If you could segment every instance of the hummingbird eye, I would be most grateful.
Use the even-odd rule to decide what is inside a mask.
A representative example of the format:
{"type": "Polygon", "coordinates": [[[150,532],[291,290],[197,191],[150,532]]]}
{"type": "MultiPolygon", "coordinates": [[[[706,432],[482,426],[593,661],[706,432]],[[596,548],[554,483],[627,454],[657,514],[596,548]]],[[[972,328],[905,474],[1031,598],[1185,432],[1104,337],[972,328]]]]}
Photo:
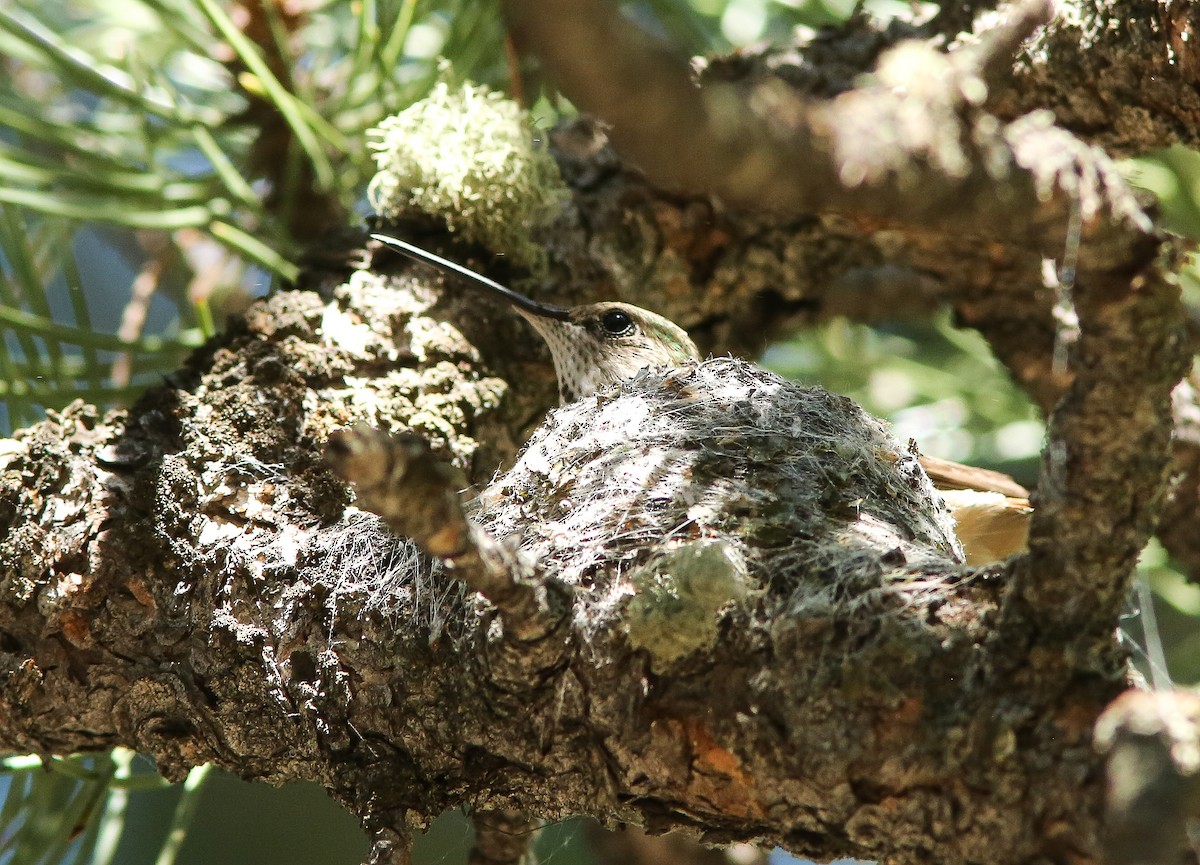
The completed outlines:
{"type": "Polygon", "coordinates": [[[618,309],[613,309],[604,313],[599,320],[606,335],[615,337],[628,335],[633,332],[635,326],[632,317],[627,313],[618,309]]]}

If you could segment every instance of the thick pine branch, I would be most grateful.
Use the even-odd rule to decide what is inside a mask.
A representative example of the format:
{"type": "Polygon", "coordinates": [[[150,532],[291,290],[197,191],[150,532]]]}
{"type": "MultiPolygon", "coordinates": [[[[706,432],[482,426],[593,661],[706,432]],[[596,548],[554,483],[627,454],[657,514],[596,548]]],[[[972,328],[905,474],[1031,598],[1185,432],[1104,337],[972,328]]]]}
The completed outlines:
{"type": "MultiPolygon", "coordinates": [[[[580,126],[558,137],[564,166],[577,188],[582,231],[564,225],[555,241],[560,295],[614,294],[676,314],[715,344],[784,310],[884,309],[882,300],[954,301],[1047,405],[1057,400],[1033,554],[1001,569],[972,573],[905,532],[817,561],[837,576],[825,588],[767,585],[715,613],[720,640],[678,656],[629,641],[624,607],[577,607],[567,662],[519,678],[492,608],[365,515],[343,517],[348,494],[319,459],[330,431],[362,420],[421,433],[476,480],[484,479],[551,395],[550,387],[527,386],[531,335],[466,297],[442,297],[429,285],[359,276],[331,302],[306,292],[279,293],[130,412],[103,419],[82,405],[30,430],[3,450],[0,743],[15,750],[64,751],[128,744],[152,755],[170,776],[210,759],[245,777],[318,780],[356,812],[379,839],[378,854],[402,847],[406,829],[460,803],[551,818],[575,812],[697,832],[712,841],[766,839],[822,859],[840,855],[927,862],[1097,858],[1101,842],[1101,765],[1091,746],[1093,721],[1123,686],[1119,650],[1110,642],[1118,603],[1159,505],[1171,422],[1170,392],[1190,354],[1170,276],[1175,264],[1100,157],[1037,125],[1001,136],[1020,170],[1005,179],[972,162],[968,197],[954,206],[982,236],[995,206],[970,209],[989,195],[1016,202],[990,242],[963,237],[913,191],[888,190],[894,212],[765,224],[659,193],[620,171],[580,126]],[[1022,222],[1047,226],[1083,207],[1085,253],[1076,298],[1081,330],[1067,374],[1053,377],[1054,331],[1041,281],[1042,248],[1022,222]],[[1029,322],[1038,336],[1023,355],[1014,332],[1029,322]],[[1051,184],[1046,204],[1028,195],[1039,183],[1051,184]]],[[[491,526],[547,530],[570,503],[521,490],[483,497],[479,512],[491,526]]],[[[950,92],[925,121],[951,139],[985,118],[950,92]]],[[[577,539],[547,531],[534,579],[577,539]]],[[[659,544],[615,532],[606,551],[652,556],[659,544]]],[[[829,205],[864,201],[863,190],[831,185],[829,205]]],[[[843,465],[836,450],[822,466],[835,479],[843,465]]],[[[861,98],[883,106],[889,95],[876,88],[861,98]]]]}

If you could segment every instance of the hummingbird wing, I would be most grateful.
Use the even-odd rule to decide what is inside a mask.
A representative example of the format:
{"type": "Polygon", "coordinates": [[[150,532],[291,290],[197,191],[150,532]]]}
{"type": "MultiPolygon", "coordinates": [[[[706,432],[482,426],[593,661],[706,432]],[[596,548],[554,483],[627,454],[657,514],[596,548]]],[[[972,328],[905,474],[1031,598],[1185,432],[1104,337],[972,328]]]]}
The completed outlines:
{"type": "Polygon", "coordinates": [[[956,531],[963,546],[968,564],[979,565],[1002,560],[1026,548],[1029,520],[1032,513],[1028,490],[1007,475],[999,472],[965,465],[951,461],[922,455],[919,460],[956,521],[956,531]]]}
{"type": "Polygon", "coordinates": [[[996,471],[969,466],[955,462],[925,455],[921,455],[918,460],[935,486],[940,490],[969,490],[999,493],[1012,498],[1028,499],[1029,491],[1010,476],[996,471]]]}
{"type": "Polygon", "coordinates": [[[969,565],[981,565],[1002,560],[1027,548],[1029,522],[1033,510],[1027,499],[1006,496],[1000,493],[974,490],[948,490],[941,493],[944,502],[956,522],[955,528],[969,565]]]}

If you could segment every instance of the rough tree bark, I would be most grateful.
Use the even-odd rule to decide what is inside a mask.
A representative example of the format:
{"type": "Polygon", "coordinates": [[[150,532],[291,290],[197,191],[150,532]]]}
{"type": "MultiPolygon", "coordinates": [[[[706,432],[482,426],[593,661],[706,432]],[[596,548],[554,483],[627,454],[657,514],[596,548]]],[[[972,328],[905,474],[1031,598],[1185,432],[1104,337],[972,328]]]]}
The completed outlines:
{"type": "MultiPolygon", "coordinates": [[[[893,862],[1097,862],[1104,855],[1104,771],[1091,739],[1098,716],[1125,688],[1123,657],[1112,636],[1137,554],[1152,531],[1163,495],[1176,420],[1196,416],[1190,391],[1174,390],[1193,352],[1172,274],[1180,265],[1103,155],[1043,119],[1014,116],[1033,107],[1070,106],[1063,119],[1076,133],[1123,148],[1195,139],[1195,18],[1190,4],[1067,5],[1013,65],[1006,60],[1047,9],[1030,5],[984,41],[953,35],[989,9],[950,7],[930,24],[881,30],[862,19],[791,50],[746,56],[710,66],[705,91],[689,91],[682,65],[646,44],[600,2],[507,3],[514,33],[578,103],[608,114],[614,137],[646,175],[622,166],[595,129],[581,122],[555,136],[579,220],[566,220],[551,242],[555,300],[631,299],[688,325],[704,348],[747,351],[796,318],[846,313],[864,318],[951,302],[1051,414],[1030,553],[993,569],[968,571],[947,546],[869,500],[830,497],[818,514],[872,530],[873,543],[859,538],[844,555],[756,571],[759,552],[781,544],[770,501],[792,501],[783,489],[752,487],[731,528],[750,589],[711,614],[720,638],[682,653],[648,648],[631,637],[628,606],[641,566],[669,547],[623,529],[593,547],[599,562],[586,578],[568,580],[553,566],[576,552],[575,538],[552,530],[569,503],[552,489],[501,481],[479,501],[479,517],[536,538],[536,562],[513,558],[527,585],[543,590],[562,627],[515,638],[511,621],[364,515],[346,515],[349,493],[321,461],[322,446],[332,430],[360,421],[416,432],[479,484],[512,455],[555,395],[547,361],[522,324],[382,255],[331,294],[282,291],[253,310],[129,411],[103,416],[79,404],[0,448],[0,744],[10,750],[61,752],[125,744],[153,756],[169,778],[211,760],[246,778],[317,780],[362,818],[376,839],[375,857],[402,857],[407,830],[458,804],[552,818],[573,813],[689,831],[713,843],[753,839],[824,859],[844,854],[893,862]],[[1046,288],[1042,259],[1075,249],[1079,275],[1070,295],[1046,288]],[[848,89],[853,72],[872,67],[901,34],[928,41],[884,56],[878,80],[848,89]],[[1129,86],[1152,79],[1142,125],[1130,132],[1129,86]],[[1158,80],[1174,75],[1178,100],[1162,96],[1158,80]],[[745,531],[767,512],[776,533],[745,531]],[[1064,326],[1053,307],[1071,308],[1078,322],[1064,326]],[[1104,25],[1131,21],[1139,37],[1104,25]]],[[[1178,752],[1195,727],[1147,722],[1145,706],[1118,703],[1104,742],[1160,754],[1159,773],[1188,777],[1178,752]]],[[[1113,849],[1147,855],[1128,842],[1145,816],[1136,793],[1114,797],[1113,849]]],[[[647,379],[605,399],[629,402],[666,389],[676,401],[697,402],[688,380],[647,379]]],[[[1191,475],[1172,511],[1174,538],[1196,521],[1191,475]]],[[[746,438],[765,465],[796,444],[794,435],[746,438]]],[[[554,416],[583,430],[604,412],[604,399],[554,416]]],[[[1181,842],[1185,808],[1156,830],[1165,857],[1181,842]]],[[[822,461],[834,490],[855,462],[836,447],[822,461]]],[[[639,499],[650,523],[680,502],[639,499]]],[[[906,456],[879,446],[886,475],[906,456]]],[[[774,385],[754,384],[745,417],[774,385]]],[[[719,434],[704,444],[717,454],[735,446],[719,434]]]]}

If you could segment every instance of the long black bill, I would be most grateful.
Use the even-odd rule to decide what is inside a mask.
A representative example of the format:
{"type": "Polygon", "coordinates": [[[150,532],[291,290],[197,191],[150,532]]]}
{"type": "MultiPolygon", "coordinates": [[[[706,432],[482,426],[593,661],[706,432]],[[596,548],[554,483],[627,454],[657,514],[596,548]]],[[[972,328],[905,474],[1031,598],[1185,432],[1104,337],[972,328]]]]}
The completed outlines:
{"type": "Polygon", "coordinates": [[[372,238],[391,247],[415,260],[435,266],[445,271],[451,272],[476,284],[484,287],[503,298],[517,308],[536,316],[564,321],[569,320],[569,310],[563,307],[540,303],[457,263],[399,239],[381,234],[371,234],[372,238]]]}

